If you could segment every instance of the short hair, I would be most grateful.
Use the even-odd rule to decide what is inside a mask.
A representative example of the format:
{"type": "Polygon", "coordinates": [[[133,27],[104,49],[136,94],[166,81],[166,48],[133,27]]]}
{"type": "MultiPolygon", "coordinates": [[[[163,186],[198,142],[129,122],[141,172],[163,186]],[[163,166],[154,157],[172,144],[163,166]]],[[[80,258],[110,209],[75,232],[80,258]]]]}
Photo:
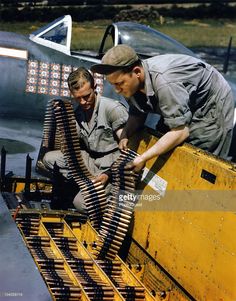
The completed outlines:
{"type": "MultiPolygon", "coordinates": [[[[128,73],[132,72],[133,68],[139,66],[139,67],[143,65],[142,64],[141,59],[138,59],[137,61],[132,64],[131,65],[120,68],[117,68],[117,71],[119,71],[123,73],[128,73]]],[[[108,75],[111,73],[106,74],[108,75]]]]}
{"type": "Polygon", "coordinates": [[[69,75],[67,80],[68,84],[70,90],[75,90],[79,89],[83,87],[85,83],[89,82],[91,86],[92,90],[94,87],[94,78],[88,69],[87,69],[83,67],[80,67],[74,71],[72,71],[69,75]]]}

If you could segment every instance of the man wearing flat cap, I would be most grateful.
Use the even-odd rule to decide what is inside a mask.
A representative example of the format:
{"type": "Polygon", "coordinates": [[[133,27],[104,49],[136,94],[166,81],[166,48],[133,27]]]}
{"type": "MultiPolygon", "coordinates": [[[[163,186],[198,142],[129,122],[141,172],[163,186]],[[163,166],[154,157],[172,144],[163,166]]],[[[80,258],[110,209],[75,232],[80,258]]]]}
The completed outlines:
{"type": "Polygon", "coordinates": [[[219,72],[212,66],[199,59],[187,55],[177,54],[170,54],[160,55],[141,61],[135,51],[130,47],[126,45],[119,45],[109,49],[102,59],[101,64],[93,65],[91,69],[94,72],[105,74],[107,79],[115,88],[116,92],[124,96],[128,101],[130,105],[129,118],[121,136],[121,140],[119,145],[121,149],[127,148],[128,138],[144,124],[146,117],[149,112],[160,114],[167,129],[164,135],[150,148],[134,160],[131,167],[136,171],[141,170],[149,159],[167,152],[185,141],[221,157],[227,159],[232,137],[234,107],[233,96],[230,86],[219,72]]]}

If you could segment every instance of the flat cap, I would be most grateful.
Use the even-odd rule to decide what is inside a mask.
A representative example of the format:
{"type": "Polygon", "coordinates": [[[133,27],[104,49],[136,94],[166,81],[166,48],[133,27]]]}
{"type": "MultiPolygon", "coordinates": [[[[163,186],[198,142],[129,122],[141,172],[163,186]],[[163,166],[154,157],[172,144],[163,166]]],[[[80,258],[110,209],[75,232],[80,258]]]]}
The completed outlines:
{"type": "Polygon", "coordinates": [[[127,45],[118,45],[113,47],[106,52],[102,59],[101,64],[96,64],[91,67],[92,72],[103,74],[109,74],[114,72],[118,70],[129,66],[133,64],[139,60],[139,58],[134,49],[127,45]]]}

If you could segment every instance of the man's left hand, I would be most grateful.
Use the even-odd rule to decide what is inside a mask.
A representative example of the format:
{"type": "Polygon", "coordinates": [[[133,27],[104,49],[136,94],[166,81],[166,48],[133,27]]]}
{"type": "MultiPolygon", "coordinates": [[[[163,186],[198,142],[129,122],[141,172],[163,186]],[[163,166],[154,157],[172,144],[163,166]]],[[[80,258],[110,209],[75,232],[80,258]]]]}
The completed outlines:
{"type": "Polygon", "coordinates": [[[95,183],[101,182],[103,185],[106,185],[107,181],[108,181],[109,177],[107,174],[103,173],[99,175],[95,177],[96,178],[92,181],[95,183]]]}

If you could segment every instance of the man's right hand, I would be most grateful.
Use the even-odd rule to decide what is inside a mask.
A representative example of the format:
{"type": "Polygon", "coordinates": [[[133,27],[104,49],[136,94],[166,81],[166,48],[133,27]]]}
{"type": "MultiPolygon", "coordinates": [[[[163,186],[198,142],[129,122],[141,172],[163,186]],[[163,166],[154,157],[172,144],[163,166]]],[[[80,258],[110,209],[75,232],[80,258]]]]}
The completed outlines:
{"type": "Polygon", "coordinates": [[[127,150],[128,148],[128,140],[129,142],[128,138],[124,138],[120,140],[119,145],[119,149],[122,150],[127,150]]]}

